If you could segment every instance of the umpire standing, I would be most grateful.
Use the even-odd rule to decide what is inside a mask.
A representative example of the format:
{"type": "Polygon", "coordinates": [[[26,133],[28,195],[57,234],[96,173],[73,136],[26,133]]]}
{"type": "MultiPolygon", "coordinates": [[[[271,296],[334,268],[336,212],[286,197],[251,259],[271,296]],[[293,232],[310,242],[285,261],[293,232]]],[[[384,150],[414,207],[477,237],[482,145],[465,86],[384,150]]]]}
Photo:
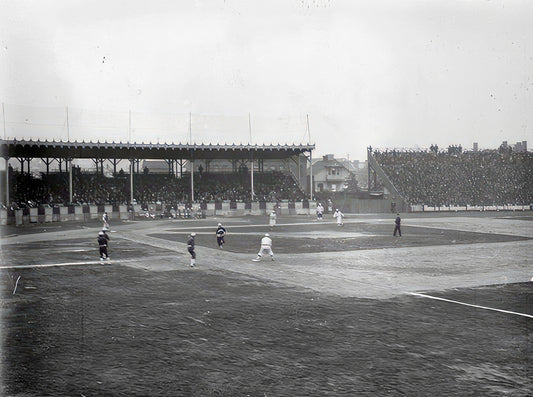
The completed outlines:
{"type": "Polygon", "coordinates": [[[401,238],[401,220],[399,212],[395,220],[395,226],[393,234],[395,237],[397,232],[401,238]]]}

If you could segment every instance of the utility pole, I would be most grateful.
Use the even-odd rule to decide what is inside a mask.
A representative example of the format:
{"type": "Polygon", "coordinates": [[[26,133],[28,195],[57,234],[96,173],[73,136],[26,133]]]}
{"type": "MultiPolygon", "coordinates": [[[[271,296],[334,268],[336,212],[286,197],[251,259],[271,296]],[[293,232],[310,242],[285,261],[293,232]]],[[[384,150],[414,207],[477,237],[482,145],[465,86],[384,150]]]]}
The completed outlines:
{"type": "Polygon", "coordinates": [[[70,137],[70,133],[69,116],[69,110],[67,105],[66,110],[66,118],[67,136],[67,142],[69,142],[70,137]]]}
{"type": "Polygon", "coordinates": [[[255,193],[254,192],[254,161],[252,145],[252,136],[251,119],[251,115],[249,112],[249,139],[251,154],[251,201],[253,201],[255,193]]]}
{"type": "Polygon", "coordinates": [[[192,112],[190,112],[189,123],[189,144],[191,147],[191,162],[190,160],[191,167],[190,174],[191,196],[191,208],[194,201],[194,150],[192,147],[192,112]]]}
{"type": "MultiPolygon", "coordinates": [[[[310,150],[310,154],[309,158],[310,164],[310,199],[313,200],[313,177],[312,158],[312,150],[310,150]]],[[[307,130],[308,140],[308,144],[310,144],[311,140],[309,124],[309,116],[307,113],[307,130]]]]}

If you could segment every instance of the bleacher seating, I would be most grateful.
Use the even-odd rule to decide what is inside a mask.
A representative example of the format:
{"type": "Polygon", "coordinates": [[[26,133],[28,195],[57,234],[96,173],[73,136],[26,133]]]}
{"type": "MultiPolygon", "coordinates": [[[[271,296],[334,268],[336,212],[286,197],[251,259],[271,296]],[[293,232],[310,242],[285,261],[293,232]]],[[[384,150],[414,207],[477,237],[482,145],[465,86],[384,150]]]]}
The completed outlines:
{"type": "Polygon", "coordinates": [[[533,203],[533,152],[504,152],[495,150],[463,152],[405,151],[392,151],[374,151],[373,155],[394,185],[409,203],[433,206],[460,205],[503,205],[507,204],[528,205],[533,203]]]}

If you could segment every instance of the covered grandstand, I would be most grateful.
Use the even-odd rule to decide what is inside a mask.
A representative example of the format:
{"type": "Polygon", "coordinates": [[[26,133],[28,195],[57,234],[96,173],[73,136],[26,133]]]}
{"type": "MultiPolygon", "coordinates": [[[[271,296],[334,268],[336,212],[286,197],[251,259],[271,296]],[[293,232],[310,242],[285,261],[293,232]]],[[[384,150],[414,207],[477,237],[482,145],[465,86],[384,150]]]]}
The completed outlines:
{"type": "Polygon", "coordinates": [[[2,182],[5,193],[2,197],[6,205],[34,203],[41,204],[122,204],[148,200],[172,202],[185,201],[190,202],[222,199],[244,201],[279,199],[301,200],[310,196],[307,172],[307,162],[311,160],[314,145],[228,145],[136,143],[48,141],[47,140],[1,140],[2,156],[8,165],[9,159],[17,159],[20,164],[20,172],[8,167],[2,182]],[[139,169],[140,160],[155,159],[164,160],[168,165],[168,175],[152,175],[148,169],[139,169]],[[31,159],[41,159],[47,170],[37,177],[29,171],[31,159]],[[91,159],[96,167],[90,172],[83,172],[72,163],[77,159],[91,159]],[[231,165],[230,172],[223,173],[211,172],[210,164],[227,160],[231,165]],[[103,171],[104,162],[113,165],[112,178],[105,177],[103,171]],[[267,165],[272,162],[282,163],[281,171],[271,171],[267,165]],[[122,168],[117,172],[117,166],[123,159],[129,162],[126,173],[122,168]],[[50,172],[50,165],[57,163],[60,172],[50,172]]]}

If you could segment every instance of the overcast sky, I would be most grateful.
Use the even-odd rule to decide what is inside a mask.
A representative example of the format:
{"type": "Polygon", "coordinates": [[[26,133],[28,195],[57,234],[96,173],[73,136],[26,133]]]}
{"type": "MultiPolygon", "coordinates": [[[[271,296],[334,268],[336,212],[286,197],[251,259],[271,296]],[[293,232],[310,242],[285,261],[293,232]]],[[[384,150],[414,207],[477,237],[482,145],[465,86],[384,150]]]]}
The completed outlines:
{"type": "MultiPolygon", "coordinates": [[[[533,1],[388,1],[288,0],[272,1],[228,0],[198,1],[0,0],[1,77],[0,100],[5,104],[7,135],[17,134],[17,125],[10,116],[16,106],[55,109],[73,108],[107,112],[176,115],[188,117],[189,113],[237,120],[246,132],[251,114],[253,142],[307,142],[306,115],[309,119],[311,142],[316,144],[315,156],[333,152],[338,157],[364,160],[367,146],[379,148],[426,148],[435,143],[442,148],[455,143],[469,149],[475,141],[482,148],[496,148],[504,139],[512,143],[526,139],[533,146],[533,1]],[[282,120],[288,131],[279,134],[269,130],[265,120],[282,120]]],[[[243,141],[227,129],[208,137],[213,142],[243,141]]],[[[127,136],[100,130],[95,132],[94,139],[127,140],[127,136]]],[[[147,141],[160,138],[159,133],[140,128],[135,132],[147,141]]]]}

